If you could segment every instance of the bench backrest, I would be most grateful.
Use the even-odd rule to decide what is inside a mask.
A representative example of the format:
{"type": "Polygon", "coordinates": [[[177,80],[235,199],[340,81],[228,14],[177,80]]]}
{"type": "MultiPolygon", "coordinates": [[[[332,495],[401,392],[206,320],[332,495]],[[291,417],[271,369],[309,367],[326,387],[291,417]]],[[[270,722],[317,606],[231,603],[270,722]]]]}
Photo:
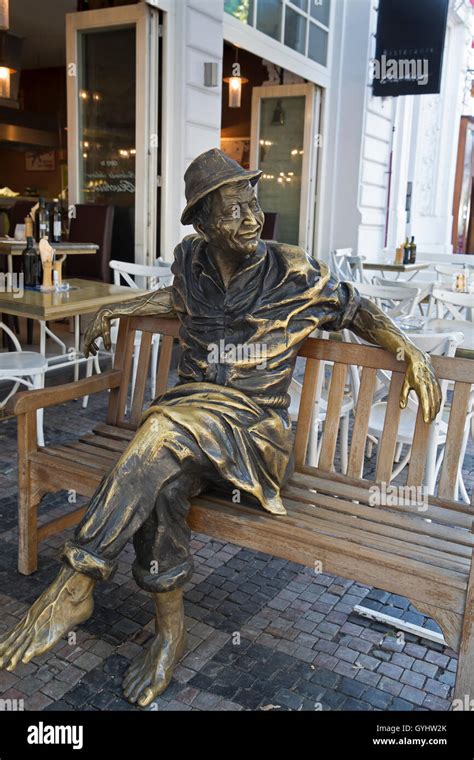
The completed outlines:
{"type": "MultiPolygon", "coordinates": [[[[318,467],[319,471],[334,472],[337,439],[349,367],[353,365],[360,368],[360,386],[350,441],[347,473],[337,476],[352,482],[362,477],[369,419],[376,385],[376,373],[379,368],[391,374],[384,426],[378,446],[374,482],[390,484],[401,412],[399,398],[407,365],[381,348],[328,340],[307,338],[299,353],[306,361],[295,439],[294,452],[297,469],[305,466],[320,369],[323,364],[331,363],[326,417],[322,437],[318,467]]],[[[142,414],[150,357],[151,342],[154,333],[162,334],[157,374],[156,395],[166,390],[174,339],[178,336],[179,321],[153,317],[121,319],[114,366],[122,371],[122,385],[110,392],[107,423],[133,429],[138,425],[142,414]],[[134,398],[129,400],[133,350],[136,329],[142,331],[142,336],[134,398]]],[[[438,497],[450,500],[454,498],[459,461],[463,451],[463,434],[467,415],[471,407],[471,398],[474,382],[474,361],[433,356],[432,361],[438,379],[454,382],[454,388],[450,402],[448,429],[438,488],[438,497]]],[[[419,407],[414,431],[410,461],[407,471],[406,486],[416,486],[422,484],[427,457],[430,426],[425,423],[419,407]]]]}

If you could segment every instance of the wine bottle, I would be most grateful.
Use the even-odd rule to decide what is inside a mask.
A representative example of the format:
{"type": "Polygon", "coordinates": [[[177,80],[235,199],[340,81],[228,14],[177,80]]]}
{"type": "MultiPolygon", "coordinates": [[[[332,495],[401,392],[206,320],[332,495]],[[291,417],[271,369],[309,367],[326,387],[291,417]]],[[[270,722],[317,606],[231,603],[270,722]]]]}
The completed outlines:
{"type": "Polygon", "coordinates": [[[410,263],[410,248],[409,239],[407,235],[405,242],[403,246],[403,264],[405,265],[410,263]]]}
{"type": "Polygon", "coordinates": [[[25,287],[36,287],[41,285],[41,264],[40,257],[35,246],[33,236],[28,236],[26,248],[22,251],[22,267],[25,287]]]}
{"type": "Polygon", "coordinates": [[[45,199],[40,197],[39,202],[39,207],[36,216],[36,238],[38,243],[43,237],[49,238],[49,217],[48,212],[45,205],[45,199]]]}
{"type": "Polygon", "coordinates": [[[50,215],[50,241],[53,243],[61,243],[61,212],[60,212],[57,199],[54,199],[54,205],[50,215]]]}
{"type": "Polygon", "coordinates": [[[412,264],[416,263],[416,251],[417,247],[416,245],[414,236],[412,236],[410,246],[410,263],[413,263],[412,264]]]}

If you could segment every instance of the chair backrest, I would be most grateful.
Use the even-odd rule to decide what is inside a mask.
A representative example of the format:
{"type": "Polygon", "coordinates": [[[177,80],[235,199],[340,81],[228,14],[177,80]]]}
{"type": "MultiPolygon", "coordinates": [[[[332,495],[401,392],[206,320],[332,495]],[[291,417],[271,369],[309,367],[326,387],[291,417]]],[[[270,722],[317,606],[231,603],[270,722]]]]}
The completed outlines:
{"type": "Polygon", "coordinates": [[[466,319],[466,315],[472,322],[472,313],[474,310],[474,293],[461,293],[449,290],[440,289],[435,287],[431,294],[431,299],[436,306],[439,318],[450,318],[458,320],[466,319]]]}
{"type": "MultiPolygon", "coordinates": [[[[306,364],[296,431],[294,451],[296,466],[300,472],[312,471],[329,473],[340,481],[355,485],[369,482],[390,483],[401,413],[399,399],[407,365],[381,348],[322,339],[308,338],[300,349],[299,355],[306,359],[306,364]],[[391,374],[388,396],[386,420],[378,448],[377,462],[373,478],[361,480],[368,427],[378,368],[391,374]],[[360,386],[350,441],[348,474],[334,473],[334,461],[342,406],[348,371],[351,365],[360,368],[360,386]],[[323,364],[331,368],[327,411],[318,469],[308,468],[305,464],[320,371],[323,364]]],[[[166,389],[174,339],[178,336],[179,320],[153,317],[136,317],[121,320],[114,367],[122,372],[121,385],[110,392],[107,423],[134,430],[138,425],[142,414],[148,365],[153,334],[162,333],[157,380],[157,396],[166,389]],[[128,401],[135,333],[138,329],[142,333],[137,380],[133,399],[128,401]]],[[[440,381],[446,380],[454,383],[453,397],[451,403],[444,457],[438,489],[438,499],[453,500],[456,486],[458,466],[462,451],[462,431],[471,403],[471,393],[474,382],[474,361],[441,356],[432,356],[434,371],[440,381]]],[[[424,421],[420,407],[417,413],[410,462],[407,475],[407,486],[422,484],[427,455],[427,444],[430,427],[424,421]]]]}
{"type": "Polygon", "coordinates": [[[441,265],[435,265],[434,268],[437,274],[437,280],[442,282],[451,281],[454,274],[458,273],[463,271],[464,267],[467,267],[468,271],[471,272],[473,271],[473,265],[457,264],[449,264],[441,265]]]}
{"type": "Polygon", "coordinates": [[[357,283],[356,287],[360,294],[372,300],[392,318],[399,316],[411,316],[415,310],[420,296],[420,289],[406,285],[397,287],[394,285],[378,285],[366,283],[357,283]]]}
{"type": "Polygon", "coordinates": [[[339,249],[335,249],[331,251],[329,264],[331,270],[339,279],[352,281],[354,278],[353,272],[349,263],[349,257],[352,257],[353,248],[341,248],[339,249]]]}
{"type": "Polygon", "coordinates": [[[0,321],[0,332],[3,331],[8,336],[12,343],[14,347],[15,351],[22,352],[21,344],[19,342],[15,334],[4,322],[0,321]]]}
{"type": "Polygon", "coordinates": [[[111,273],[109,267],[109,262],[111,257],[112,237],[114,217],[114,207],[109,205],[87,204],[75,204],[75,215],[70,221],[69,242],[94,243],[99,246],[99,250],[94,254],[69,256],[66,263],[67,276],[101,280],[105,282],[111,282],[111,273]]]}
{"type": "Polygon", "coordinates": [[[108,263],[114,274],[114,283],[121,286],[122,280],[130,287],[136,289],[140,287],[132,277],[140,277],[146,279],[146,288],[152,290],[161,288],[172,284],[173,276],[171,269],[171,265],[167,264],[162,261],[155,265],[144,265],[114,260],[108,263]]]}
{"type": "Polygon", "coordinates": [[[28,215],[35,204],[35,201],[16,201],[7,213],[10,227],[9,230],[9,235],[13,237],[14,235],[16,224],[24,224],[24,218],[28,215]]]}

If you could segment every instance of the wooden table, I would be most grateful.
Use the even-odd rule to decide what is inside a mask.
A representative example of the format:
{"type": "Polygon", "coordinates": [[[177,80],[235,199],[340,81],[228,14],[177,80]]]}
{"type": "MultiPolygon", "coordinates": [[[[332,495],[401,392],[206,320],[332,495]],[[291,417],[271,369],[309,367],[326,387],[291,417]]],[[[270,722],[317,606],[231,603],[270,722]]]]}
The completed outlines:
{"type": "MultiPolygon", "coordinates": [[[[33,290],[25,290],[21,296],[12,292],[6,292],[0,293],[0,312],[20,317],[24,317],[37,320],[40,324],[40,352],[46,357],[46,333],[57,343],[62,348],[61,355],[66,355],[67,347],[46,325],[47,321],[80,316],[78,315],[95,312],[105,305],[134,299],[146,291],[123,286],[80,279],[70,279],[69,283],[76,288],[68,291],[46,293],[33,290]]],[[[76,360],[84,361],[80,348],[79,320],[76,321],[74,355],[68,356],[68,365],[76,360]]],[[[59,357],[52,357],[52,362],[59,357]]],[[[53,368],[58,368],[57,363],[53,368]]]]}
{"type": "MultiPolygon", "coordinates": [[[[98,244],[86,243],[66,242],[52,243],[52,246],[61,257],[60,259],[63,263],[69,255],[73,255],[96,254],[99,248],[98,244]]],[[[26,246],[26,241],[18,241],[11,239],[0,238],[0,254],[8,256],[8,273],[13,273],[13,256],[17,256],[21,255],[26,246]]]]}

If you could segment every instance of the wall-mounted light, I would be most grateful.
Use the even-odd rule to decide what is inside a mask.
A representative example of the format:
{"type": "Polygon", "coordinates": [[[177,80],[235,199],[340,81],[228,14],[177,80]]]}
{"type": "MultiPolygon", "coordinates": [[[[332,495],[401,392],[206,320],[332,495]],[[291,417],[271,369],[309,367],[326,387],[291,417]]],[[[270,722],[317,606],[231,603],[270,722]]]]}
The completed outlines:
{"type": "Polygon", "coordinates": [[[10,69],[6,67],[0,66],[0,98],[10,98],[10,69]]]}
{"type": "Polygon", "coordinates": [[[224,82],[228,83],[229,87],[229,95],[228,104],[229,108],[239,108],[241,104],[242,85],[250,81],[246,78],[241,76],[240,64],[238,62],[238,50],[236,47],[236,59],[232,67],[232,76],[224,78],[224,82]]]}
{"type": "Polygon", "coordinates": [[[209,87],[218,87],[218,64],[214,62],[204,62],[204,86],[209,87]]]}

